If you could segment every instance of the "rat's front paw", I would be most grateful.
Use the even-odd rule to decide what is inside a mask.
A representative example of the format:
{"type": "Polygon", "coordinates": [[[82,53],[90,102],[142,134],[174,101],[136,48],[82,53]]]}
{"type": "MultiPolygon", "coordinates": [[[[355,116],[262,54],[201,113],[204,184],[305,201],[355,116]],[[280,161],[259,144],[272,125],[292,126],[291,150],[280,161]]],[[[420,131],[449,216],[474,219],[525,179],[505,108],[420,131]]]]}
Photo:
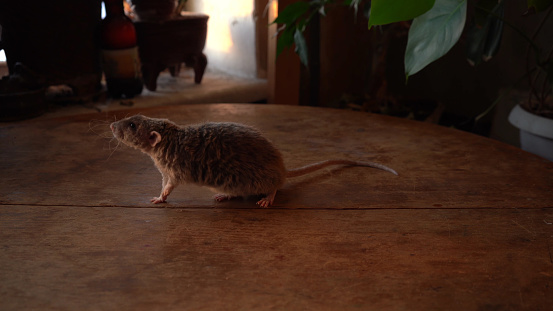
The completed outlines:
{"type": "Polygon", "coordinates": [[[166,202],[165,198],[161,197],[155,197],[151,199],[151,202],[155,204],[163,203],[167,203],[166,202]]]}

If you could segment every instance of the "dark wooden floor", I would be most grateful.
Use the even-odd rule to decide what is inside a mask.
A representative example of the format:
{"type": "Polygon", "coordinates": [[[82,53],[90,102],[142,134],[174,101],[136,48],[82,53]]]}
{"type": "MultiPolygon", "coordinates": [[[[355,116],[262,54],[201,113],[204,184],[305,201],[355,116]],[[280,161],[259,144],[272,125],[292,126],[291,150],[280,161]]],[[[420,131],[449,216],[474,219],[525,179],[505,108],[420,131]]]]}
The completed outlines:
{"type": "Polygon", "coordinates": [[[289,168],[329,158],[365,159],[389,165],[399,172],[399,177],[376,169],[352,167],[328,169],[303,178],[291,179],[277,195],[273,208],[257,209],[254,198],[216,203],[208,189],[182,185],[171,194],[166,205],[151,205],[148,199],[160,193],[161,177],[148,156],[110,141],[108,122],[129,112],[81,115],[47,120],[0,124],[0,310],[246,310],[250,309],[303,310],[551,310],[553,295],[553,163],[492,140],[433,125],[361,113],[314,108],[261,105],[198,105],[149,108],[136,111],[153,117],[167,117],[180,124],[207,121],[236,121],[256,126],[280,148],[289,168]]]}

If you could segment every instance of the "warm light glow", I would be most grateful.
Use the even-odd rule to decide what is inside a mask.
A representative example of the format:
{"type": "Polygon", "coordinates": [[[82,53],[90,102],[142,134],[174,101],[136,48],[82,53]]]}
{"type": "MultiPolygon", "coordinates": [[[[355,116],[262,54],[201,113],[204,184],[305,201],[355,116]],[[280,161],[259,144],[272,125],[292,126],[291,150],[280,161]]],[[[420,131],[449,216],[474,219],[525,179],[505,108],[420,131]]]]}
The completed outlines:
{"type": "MultiPolygon", "coordinates": [[[[278,17],[278,0],[272,0],[271,5],[272,11],[274,15],[274,18],[278,17]]],[[[271,20],[270,22],[272,22],[271,20]]]]}
{"type": "MultiPolygon", "coordinates": [[[[216,20],[212,19],[209,24],[209,31],[207,37],[207,45],[211,48],[218,51],[227,53],[231,51],[233,44],[231,33],[226,21],[216,20]]],[[[213,18],[213,15],[210,16],[213,18]]]]}
{"type": "Polygon", "coordinates": [[[210,16],[208,25],[207,46],[212,49],[226,53],[230,52],[234,44],[232,31],[231,27],[240,22],[240,19],[251,18],[253,10],[253,0],[235,0],[231,1],[211,0],[202,0],[203,11],[210,16]]]}
{"type": "Polygon", "coordinates": [[[255,23],[253,15],[254,11],[254,0],[187,0],[186,9],[190,11],[204,13],[209,15],[208,26],[208,30],[204,52],[208,59],[208,68],[225,72],[233,75],[247,77],[256,77],[255,23]]]}

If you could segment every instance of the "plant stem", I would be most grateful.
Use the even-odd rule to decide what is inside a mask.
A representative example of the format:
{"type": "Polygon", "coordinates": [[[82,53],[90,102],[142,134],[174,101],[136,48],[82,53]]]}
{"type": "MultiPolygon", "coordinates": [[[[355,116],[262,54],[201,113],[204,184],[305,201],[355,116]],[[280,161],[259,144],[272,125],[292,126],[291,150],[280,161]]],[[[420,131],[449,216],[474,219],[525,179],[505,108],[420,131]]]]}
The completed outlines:
{"type": "MultiPolygon", "coordinates": [[[[544,70],[545,74],[542,85],[541,89],[536,88],[535,85],[540,83],[539,79],[541,78],[542,73],[539,69],[536,73],[533,80],[529,79],[529,84],[531,91],[529,94],[528,103],[529,107],[532,107],[532,94],[536,98],[538,107],[535,109],[541,110],[543,102],[546,100],[548,91],[547,82],[548,81],[546,68],[543,68],[544,64],[548,63],[551,57],[552,50],[546,58],[542,61],[540,58],[540,51],[536,51],[536,58],[535,62],[540,69],[544,70]]],[[[535,30],[531,38],[532,42],[536,39],[539,33],[547,21],[549,17],[553,11],[553,7],[550,7],[547,11],[544,16],[541,20],[538,26],[535,30]]],[[[529,52],[530,46],[528,46],[526,55],[527,70],[529,67],[529,52]]]]}

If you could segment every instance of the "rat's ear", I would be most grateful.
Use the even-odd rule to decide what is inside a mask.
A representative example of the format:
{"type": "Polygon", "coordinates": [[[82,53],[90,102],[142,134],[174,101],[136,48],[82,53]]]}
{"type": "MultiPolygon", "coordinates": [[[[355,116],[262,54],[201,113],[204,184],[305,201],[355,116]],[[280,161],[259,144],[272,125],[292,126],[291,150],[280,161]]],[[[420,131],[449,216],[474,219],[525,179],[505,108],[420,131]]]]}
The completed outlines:
{"type": "Polygon", "coordinates": [[[161,140],[161,135],[156,131],[151,131],[149,137],[149,142],[152,147],[155,147],[161,140]]]}

